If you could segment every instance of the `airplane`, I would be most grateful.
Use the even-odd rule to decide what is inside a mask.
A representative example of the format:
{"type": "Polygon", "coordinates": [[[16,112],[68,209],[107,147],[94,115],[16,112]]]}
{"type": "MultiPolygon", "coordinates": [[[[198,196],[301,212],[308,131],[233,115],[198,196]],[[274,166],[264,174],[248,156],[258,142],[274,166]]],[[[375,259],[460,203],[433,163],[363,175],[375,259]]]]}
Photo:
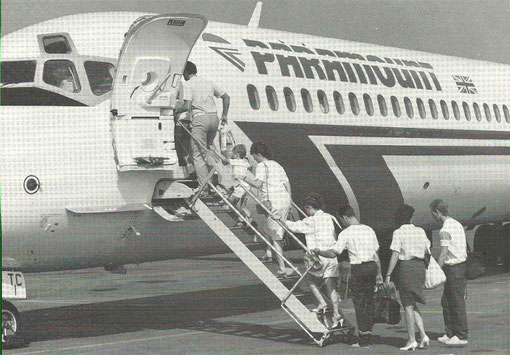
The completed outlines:
{"type": "Polygon", "coordinates": [[[237,143],[267,142],[290,178],[294,202],[299,202],[309,192],[321,194],[331,212],[340,204],[350,203],[363,223],[374,227],[383,246],[394,227],[393,213],[404,202],[415,207],[414,223],[429,231],[439,228],[430,215],[429,203],[439,197],[448,202],[455,218],[475,231],[475,242],[481,249],[488,245],[508,263],[510,206],[510,66],[506,65],[369,44],[258,28],[262,5],[258,3],[248,26],[208,21],[204,16],[195,14],[151,14],[135,12],[111,12],[78,14],[44,21],[1,37],[1,152],[0,169],[2,245],[2,333],[4,329],[4,312],[19,323],[17,308],[9,301],[27,297],[23,273],[98,267],[113,271],[127,264],[228,252],[228,248],[201,218],[178,218],[176,211],[193,196],[192,166],[180,153],[173,111],[179,104],[179,89],[186,60],[196,63],[199,75],[209,78],[231,95],[229,123],[237,143]]]}

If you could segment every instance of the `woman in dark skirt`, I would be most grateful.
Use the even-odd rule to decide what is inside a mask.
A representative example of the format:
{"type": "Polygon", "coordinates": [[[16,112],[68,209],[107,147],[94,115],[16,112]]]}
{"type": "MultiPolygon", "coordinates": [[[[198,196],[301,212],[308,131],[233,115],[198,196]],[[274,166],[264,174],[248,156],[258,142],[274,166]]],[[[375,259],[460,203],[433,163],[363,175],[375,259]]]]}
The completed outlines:
{"type": "Polygon", "coordinates": [[[389,284],[391,274],[399,260],[397,289],[399,290],[401,302],[405,310],[405,316],[408,333],[408,340],[406,346],[399,349],[404,350],[415,350],[416,347],[423,348],[429,345],[429,339],[425,332],[422,316],[416,302],[425,304],[424,287],[426,269],[425,264],[425,255],[430,248],[430,242],[427,237],[425,231],[421,228],[414,226],[411,222],[414,212],[414,208],[408,205],[404,205],[397,210],[395,220],[400,227],[393,234],[393,239],[390,247],[392,254],[385,282],[389,284]],[[421,336],[421,342],[418,344],[415,337],[415,324],[419,331],[421,336]]]}

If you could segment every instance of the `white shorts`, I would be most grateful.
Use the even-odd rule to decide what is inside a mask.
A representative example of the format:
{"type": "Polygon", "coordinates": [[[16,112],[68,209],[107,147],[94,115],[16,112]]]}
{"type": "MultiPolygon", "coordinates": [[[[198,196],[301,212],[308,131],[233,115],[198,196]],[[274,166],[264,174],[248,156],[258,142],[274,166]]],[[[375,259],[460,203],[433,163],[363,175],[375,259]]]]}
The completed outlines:
{"type": "Polygon", "coordinates": [[[311,274],[317,277],[325,278],[336,277],[334,278],[339,277],[339,267],[338,262],[336,258],[328,258],[320,256],[319,257],[319,258],[322,264],[323,265],[321,269],[316,271],[310,271],[310,275],[311,274]]]}

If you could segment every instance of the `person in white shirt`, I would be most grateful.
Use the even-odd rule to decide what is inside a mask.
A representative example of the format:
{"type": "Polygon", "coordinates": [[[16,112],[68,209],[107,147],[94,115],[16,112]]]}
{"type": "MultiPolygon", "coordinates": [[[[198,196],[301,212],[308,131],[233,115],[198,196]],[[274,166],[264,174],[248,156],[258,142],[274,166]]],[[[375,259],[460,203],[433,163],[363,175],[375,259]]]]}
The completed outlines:
{"type": "MultiPolygon", "coordinates": [[[[274,160],[271,160],[272,156],[270,149],[264,142],[255,142],[251,147],[250,152],[257,163],[255,178],[248,176],[244,178],[247,183],[260,190],[260,196],[262,201],[269,201],[271,205],[271,214],[266,216],[265,230],[268,235],[273,241],[273,246],[278,253],[283,255],[282,242],[284,233],[284,229],[277,221],[281,219],[287,219],[291,204],[291,189],[289,180],[282,166],[274,160]]],[[[278,276],[283,278],[291,275],[292,272],[287,271],[283,260],[277,253],[276,255],[279,266],[278,276]]],[[[272,259],[272,253],[270,248],[267,248],[265,257],[261,260],[269,263],[272,259]]]]}
{"type": "Polygon", "coordinates": [[[359,343],[353,346],[370,347],[371,337],[374,321],[374,293],[376,284],[383,282],[381,270],[381,266],[378,254],[379,244],[375,232],[369,226],[361,224],[356,217],[351,206],[346,205],[340,207],[338,211],[338,216],[343,224],[347,226],[339,235],[334,248],[325,251],[318,248],[312,250],[318,255],[333,258],[342,253],[344,249],[348,250],[351,267],[351,278],[350,287],[352,294],[359,334],[359,343]]]}
{"type": "Polygon", "coordinates": [[[443,269],[446,276],[443,295],[441,301],[446,334],[438,339],[438,341],[449,345],[466,345],[468,342],[468,328],[466,310],[466,306],[464,296],[467,284],[466,275],[466,269],[467,249],[465,233],[462,225],[457,221],[449,216],[448,207],[444,200],[436,199],[430,205],[431,214],[436,221],[444,223],[439,234],[441,248],[438,263],[443,269]]]}
{"type": "MultiPolygon", "coordinates": [[[[191,111],[192,117],[191,127],[191,132],[204,146],[208,148],[212,145],[218,129],[219,121],[214,98],[221,98],[223,102],[222,123],[227,124],[227,116],[230,104],[230,98],[228,94],[212,82],[204,78],[197,76],[197,69],[194,63],[187,61],[184,71],[183,76],[186,81],[183,86],[183,98],[184,102],[182,106],[175,109],[174,114],[178,114],[182,112],[191,111]]],[[[209,172],[209,168],[213,163],[208,163],[208,152],[198,143],[192,138],[191,143],[192,155],[198,181],[201,185],[205,183],[209,172]]]]}
{"type": "MultiPolygon", "coordinates": [[[[233,175],[241,179],[245,179],[247,175],[252,175],[249,169],[252,166],[246,157],[247,150],[244,144],[239,144],[233,147],[231,158],[227,161],[231,167],[233,175]]],[[[235,180],[231,189],[230,199],[233,205],[239,208],[250,224],[254,223],[252,217],[250,210],[247,207],[247,189],[251,188],[244,180],[235,180]]],[[[246,226],[243,220],[239,218],[237,226],[242,227],[246,226]]]]}
{"type": "Polygon", "coordinates": [[[424,325],[420,310],[416,304],[417,302],[425,304],[425,299],[423,287],[425,280],[425,254],[429,253],[431,244],[423,229],[415,226],[411,223],[414,212],[414,208],[408,205],[403,205],[396,211],[395,220],[400,227],[393,232],[393,239],[390,247],[392,254],[385,280],[385,284],[389,285],[391,275],[398,261],[399,261],[397,287],[399,291],[401,301],[405,310],[405,316],[408,333],[408,340],[406,345],[401,350],[413,350],[417,347],[424,348],[429,345],[429,339],[425,332],[424,325]],[[415,335],[415,324],[418,328],[422,339],[418,345],[415,335]]]}
{"type": "MultiPolygon", "coordinates": [[[[304,233],[307,247],[310,251],[316,248],[322,250],[332,249],[336,243],[335,238],[334,217],[322,211],[322,202],[320,196],[310,195],[304,199],[303,208],[308,217],[298,221],[282,220],[292,232],[304,233]]],[[[322,283],[324,280],[333,308],[332,328],[346,326],[346,320],[344,315],[339,306],[340,297],[335,288],[336,283],[339,276],[339,268],[337,258],[327,258],[319,256],[322,267],[317,270],[312,269],[309,273],[308,283],[312,292],[319,302],[319,305],[311,311],[318,313],[325,312],[328,305],[321,293],[319,289],[318,282],[322,283]]]]}

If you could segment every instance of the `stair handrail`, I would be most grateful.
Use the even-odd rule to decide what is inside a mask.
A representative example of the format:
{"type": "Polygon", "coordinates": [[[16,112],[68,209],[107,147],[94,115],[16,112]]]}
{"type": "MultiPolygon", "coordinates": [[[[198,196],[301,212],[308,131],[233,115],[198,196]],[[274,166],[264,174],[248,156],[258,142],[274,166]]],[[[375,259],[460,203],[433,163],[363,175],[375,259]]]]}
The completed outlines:
{"type": "MultiPolygon", "coordinates": [[[[272,213],[263,203],[257,196],[250,191],[250,187],[243,186],[245,184],[239,184],[254,200],[257,205],[258,205],[282,227],[289,235],[293,239],[297,242],[300,247],[306,252],[310,254],[310,251],[306,245],[301,242],[287,226],[278,219],[273,217],[272,213]]],[[[190,137],[197,143],[209,154],[210,152],[218,161],[223,161],[227,158],[222,155],[214,150],[207,147],[199,140],[193,135],[191,131],[186,128],[184,124],[179,121],[176,122],[190,135],[190,137]]],[[[233,176],[235,175],[229,170],[230,175],[233,176]]],[[[235,178],[237,181],[241,182],[242,180],[235,178]]],[[[209,180],[206,180],[205,184],[209,183],[209,180]]]]}

